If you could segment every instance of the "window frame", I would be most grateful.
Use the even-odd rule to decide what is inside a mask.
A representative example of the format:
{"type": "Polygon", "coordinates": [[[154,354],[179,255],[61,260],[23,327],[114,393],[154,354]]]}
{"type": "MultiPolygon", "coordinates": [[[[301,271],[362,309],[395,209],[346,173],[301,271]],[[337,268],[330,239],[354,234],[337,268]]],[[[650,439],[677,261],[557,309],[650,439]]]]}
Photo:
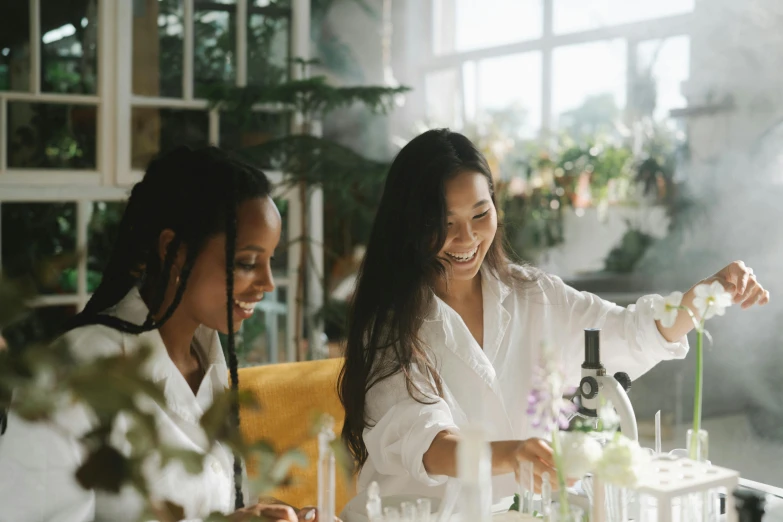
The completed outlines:
{"type": "MultiPolygon", "coordinates": [[[[96,0],[98,32],[97,62],[98,66],[97,91],[95,95],[77,95],[42,92],[40,67],[42,47],[40,23],[41,0],[20,0],[30,2],[30,91],[0,91],[0,208],[3,203],[75,202],[77,206],[77,252],[86,252],[88,247],[88,228],[94,201],[125,201],[132,186],[142,178],[143,171],[131,169],[131,112],[134,107],[205,110],[208,114],[210,144],[219,146],[220,112],[210,108],[207,100],[193,97],[194,23],[194,0],[183,0],[183,98],[146,97],[132,94],[132,43],[133,2],[126,0],[96,0]],[[25,102],[96,106],[96,168],[91,170],[35,169],[7,168],[8,102],[25,102]]],[[[284,182],[284,172],[265,171],[275,187],[274,197],[288,201],[287,233],[290,240],[287,271],[284,276],[276,278],[277,288],[286,288],[287,295],[286,360],[296,361],[294,315],[300,242],[295,240],[302,235],[299,194],[284,182]]],[[[313,188],[310,195],[308,225],[312,263],[308,267],[308,283],[308,297],[312,309],[319,309],[323,303],[323,293],[319,281],[323,271],[323,194],[319,188],[313,188]]],[[[237,0],[225,8],[236,12],[235,51],[237,63],[235,84],[240,87],[247,85],[247,41],[248,15],[266,10],[252,5],[252,0],[237,0]]],[[[292,0],[289,30],[289,55],[309,59],[310,10],[309,0],[292,0]]],[[[77,290],[75,294],[40,296],[30,303],[33,307],[76,305],[80,311],[89,299],[87,283],[87,257],[80,256],[77,266],[77,290]]],[[[322,327],[310,327],[311,356],[319,356],[322,327]]],[[[252,110],[261,112],[283,112],[287,107],[257,104],[252,110]]],[[[270,350],[270,362],[277,362],[277,350],[270,350]]],[[[290,72],[295,78],[300,73],[297,66],[292,66],[290,72]]]]}
{"type": "MultiPolygon", "coordinates": [[[[472,50],[439,54],[433,53],[436,46],[443,49],[443,44],[432,41],[425,52],[420,54],[421,59],[416,73],[418,85],[424,85],[428,74],[449,69],[456,70],[460,78],[458,94],[462,100],[461,121],[466,122],[465,84],[462,75],[463,65],[473,61],[478,71],[481,60],[537,51],[541,53],[542,68],[541,83],[541,127],[539,131],[539,139],[544,147],[549,143],[555,130],[552,102],[553,66],[553,53],[556,48],[574,45],[619,39],[624,40],[626,45],[626,106],[632,105],[632,91],[629,87],[636,74],[638,44],[645,41],[682,36],[692,37],[694,16],[692,12],[562,34],[554,33],[554,0],[542,0],[542,34],[540,38],[472,50]]],[[[435,20],[456,20],[456,2],[443,0],[432,4],[424,13],[431,28],[435,20]],[[436,12],[439,8],[449,12],[436,12]]],[[[434,31],[433,39],[438,34],[452,34],[456,31],[434,31]]],[[[476,106],[477,114],[481,114],[481,107],[476,106]]],[[[629,119],[628,111],[624,111],[629,119]]]]}

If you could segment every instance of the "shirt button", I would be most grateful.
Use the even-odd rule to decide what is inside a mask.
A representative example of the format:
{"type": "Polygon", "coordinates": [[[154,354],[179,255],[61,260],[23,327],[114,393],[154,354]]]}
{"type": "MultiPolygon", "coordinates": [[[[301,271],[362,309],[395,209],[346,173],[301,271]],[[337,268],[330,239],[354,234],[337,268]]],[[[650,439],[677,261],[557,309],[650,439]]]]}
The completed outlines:
{"type": "Polygon", "coordinates": [[[220,473],[222,470],[222,469],[218,462],[214,461],[213,461],[211,465],[212,470],[216,473],[220,473]]]}

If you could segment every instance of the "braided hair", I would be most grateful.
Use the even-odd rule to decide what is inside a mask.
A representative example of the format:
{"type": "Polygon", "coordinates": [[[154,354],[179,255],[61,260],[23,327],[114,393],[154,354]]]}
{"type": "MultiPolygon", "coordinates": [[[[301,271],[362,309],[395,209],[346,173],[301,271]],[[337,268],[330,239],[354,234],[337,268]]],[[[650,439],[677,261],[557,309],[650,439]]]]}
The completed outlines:
{"type": "MultiPolygon", "coordinates": [[[[117,238],[101,282],[83,311],[72,320],[69,329],[91,324],[101,324],[126,333],[137,334],[159,328],[170,318],[181,301],[194,263],[209,238],[225,231],[228,336],[227,351],[233,395],[232,416],[235,429],[239,428],[239,407],[236,397],[238,386],[238,364],[235,347],[233,320],[234,263],[237,227],[236,214],[238,205],[246,200],[270,196],[271,185],[263,172],[234,158],[214,147],[195,149],[180,147],[151,161],[142,181],[134,186],[121,221],[117,238]],[[102,313],[116,304],[133,288],[143,284],[148,287],[147,305],[150,310],[143,324],[136,324],[102,313]],[[160,314],[172,267],[181,247],[185,248],[186,254],[175,296],[168,308],[160,314]],[[168,229],[174,232],[161,265],[158,248],[160,233],[168,229]]],[[[234,455],[235,510],[243,507],[242,480],[242,463],[238,456],[234,455]]]]}

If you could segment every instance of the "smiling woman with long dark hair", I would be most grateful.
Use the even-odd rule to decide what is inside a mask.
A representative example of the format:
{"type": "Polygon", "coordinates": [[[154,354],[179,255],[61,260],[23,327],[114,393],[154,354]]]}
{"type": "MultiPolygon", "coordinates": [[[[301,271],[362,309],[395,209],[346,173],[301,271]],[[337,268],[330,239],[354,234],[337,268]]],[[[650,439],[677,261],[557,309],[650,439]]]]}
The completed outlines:
{"type": "MultiPolygon", "coordinates": [[[[693,324],[683,311],[672,326],[665,327],[653,319],[653,296],[644,296],[627,309],[570,288],[558,278],[511,262],[506,254],[491,172],[484,157],[466,137],[445,129],[428,131],[412,140],[399,153],[391,166],[357,283],[349,317],[346,358],[338,389],[347,415],[342,436],[361,469],[358,495],[343,512],[345,522],[364,521],[365,489],[376,480],[383,495],[441,498],[446,478],[456,476],[455,450],[462,429],[480,424],[491,443],[495,498],[511,495],[515,490],[513,473],[522,459],[533,462],[538,485],[545,471],[554,479],[551,449],[526,416],[528,392],[542,342],[558,348],[570,382],[578,384],[585,328],[602,328],[603,358],[608,371],[624,371],[636,378],[662,360],[685,357],[688,347],[685,336],[693,324]]],[[[767,303],[770,295],[756,282],[751,270],[737,261],[708,279],[720,281],[744,306],[767,303]]],[[[683,304],[692,308],[693,290],[683,297],[683,304]]]]}

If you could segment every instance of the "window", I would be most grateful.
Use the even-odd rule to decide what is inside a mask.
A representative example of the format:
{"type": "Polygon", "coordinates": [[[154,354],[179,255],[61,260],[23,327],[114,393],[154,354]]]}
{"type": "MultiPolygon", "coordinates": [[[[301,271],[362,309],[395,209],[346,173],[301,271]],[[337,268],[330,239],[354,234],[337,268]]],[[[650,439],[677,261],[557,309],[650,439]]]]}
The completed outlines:
{"type": "Polygon", "coordinates": [[[579,0],[553,0],[554,33],[559,34],[583,31],[636,22],[692,12],[695,6],[695,0],[593,0],[589,1],[579,0]]]}
{"type": "Polygon", "coordinates": [[[479,112],[478,121],[484,122],[488,119],[505,126],[505,130],[515,137],[530,139],[535,137],[541,125],[541,52],[530,52],[485,59],[478,62],[478,69],[476,73],[476,104],[479,112]]]}
{"type": "MultiPolygon", "coordinates": [[[[5,4],[0,17],[0,264],[5,275],[33,275],[40,293],[29,332],[52,333],[39,325],[54,328],[83,307],[98,284],[117,230],[130,186],[138,180],[152,157],[179,144],[213,144],[236,150],[287,134],[291,115],[282,108],[254,107],[244,126],[210,105],[209,99],[215,86],[272,83],[287,77],[292,9],[287,2],[254,0],[72,0],[19,0],[5,4]]],[[[278,290],[263,305],[257,321],[262,325],[249,346],[263,347],[264,355],[248,359],[245,363],[294,360],[292,316],[286,311],[294,305],[297,278],[288,276],[295,268],[294,257],[287,255],[285,241],[300,236],[299,211],[288,208],[293,193],[280,190],[276,200],[283,216],[284,238],[273,266],[278,290]]],[[[322,220],[310,218],[310,229],[316,236],[322,220]]],[[[281,183],[282,173],[266,170],[273,183],[281,183]]]]}
{"type": "Polygon", "coordinates": [[[559,130],[579,135],[592,134],[610,129],[619,118],[622,111],[625,107],[626,89],[626,45],[621,39],[612,41],[596,42],[554,48],[553,55],[552,103],[553,126],[559,130]]]}
{"type": "Polygon", "coordinates": [[[445,54],[468,51],[539,38],[543,35],[542,12],[542,0],[435,0],[434,34],[435,54],[445,54]]]}

